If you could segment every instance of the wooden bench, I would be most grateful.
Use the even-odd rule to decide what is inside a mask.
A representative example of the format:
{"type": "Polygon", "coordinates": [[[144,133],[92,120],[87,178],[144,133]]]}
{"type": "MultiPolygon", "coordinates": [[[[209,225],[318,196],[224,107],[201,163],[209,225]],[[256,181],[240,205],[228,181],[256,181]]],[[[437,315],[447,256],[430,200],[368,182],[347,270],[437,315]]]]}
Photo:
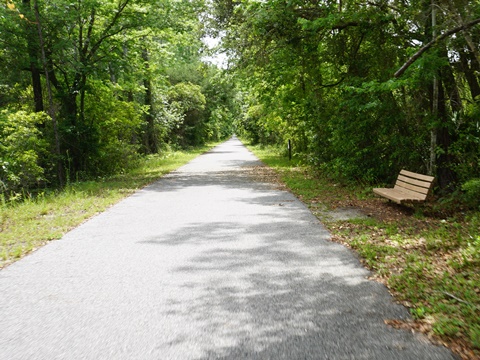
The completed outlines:
{"type": "Polygon", "coordinates": [[[376,194],[386,198],[399,204],[406,202],[425,202],[433,183],[434,177],[403,170],[401,170],[396,182],[394,188],[374,188],[373,191],[376,194]]]}

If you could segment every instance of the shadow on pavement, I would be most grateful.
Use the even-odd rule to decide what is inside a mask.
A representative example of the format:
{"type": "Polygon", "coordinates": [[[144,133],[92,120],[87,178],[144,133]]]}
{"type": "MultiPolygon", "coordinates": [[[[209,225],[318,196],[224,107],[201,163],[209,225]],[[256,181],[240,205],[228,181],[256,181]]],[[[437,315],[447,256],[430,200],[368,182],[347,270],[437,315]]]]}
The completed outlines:
{"type": "MultiPolygon", "coordinates": [[[[380,284],[365,279],[368,273],[350,253],[340,246],[327,241],[318,234],[306,234],[293,240],[291,230],[294,224],[285,217],[277,220],[283,225],[271,227],[260,224],[245,228],[238,224],[225,222],[186,224],[184,228],[164,237],[147,239],[144,244],[172,247],[196,246],[198,250],[187,265],[178,266],[173,272],[182,279],[189,279],[180,285],[198,295],[186,304],[172,297],[168,307],[169,315],[184,318],[192,328],[204,329],[198,339],[205,355],[197,359],[421,359],[436,359],[439,354],[445,356],[444,349],[436,348],[424,341],[412,341],[417,335],[387,327],[385,319],[404,319],[408,317],[407,309],[393,303],[385,288],[380,284]]],[[[180,348],[183,344],[183,338],[179,337],[172,341],[180,348]]]]}

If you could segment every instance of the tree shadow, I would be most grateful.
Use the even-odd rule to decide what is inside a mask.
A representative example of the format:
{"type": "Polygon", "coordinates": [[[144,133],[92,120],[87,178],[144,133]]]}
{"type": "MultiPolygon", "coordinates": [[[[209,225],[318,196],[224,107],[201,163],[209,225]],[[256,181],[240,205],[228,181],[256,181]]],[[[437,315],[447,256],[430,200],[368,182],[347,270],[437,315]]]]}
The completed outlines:
{"type": "MultiPolygon", "coordinates": [[[[444,348],[436,347],[408,332],[391,328],[383,322],[387,319],[406,319],[410,316],[404,307],[394,303],[386,288],[381,284],[365,279],[369,274],[349,250],[328,240],[328,233],[318,226],[316,231],[309,231],[287,216],[277,219],[277,226],[267,226],[267,220],[246,228],[233,222],[191,223],[164,237],[152,237],[142,243],[182,248],[186,245],[197,247],[194,253],[187,261],[171,270],[177,278],[185,280],[178,285],[192,294],[187,304],[172,296],[167,307],[169,314],[186,320],[196,335],[195,341],[202,354],[195,359],[421,359],[448,359],[450,355],[444,348]]],[[[170,346],[181,347],[193,339],[178,334],[170,341],[170,346]]]]}

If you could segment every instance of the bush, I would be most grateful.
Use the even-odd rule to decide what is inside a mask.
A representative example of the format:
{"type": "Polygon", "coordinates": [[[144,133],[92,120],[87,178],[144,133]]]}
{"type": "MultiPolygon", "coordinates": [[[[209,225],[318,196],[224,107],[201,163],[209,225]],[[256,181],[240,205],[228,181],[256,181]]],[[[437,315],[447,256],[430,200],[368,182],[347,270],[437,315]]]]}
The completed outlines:
{"type": "Polygon", "coordinates": [[[84,159],[86,163],[85,169],[87,178],[118,173],[135,165],[141,143],[140,131],[142,123],[141,111],[133,102],[123,101],[114,96],[114,89],[110,86],[104,85],[97,81],[86,97],[85,115],[92,135],[89,140],[88,150],[84,159]]]}
{"type": "Polygon", "coordinates": [[[40,164],[47,154],[48,142],[44,140],[38,126],[47,121],[48,117],[45,113],[29,113],[25,111],[10,112],[7,110],[0,111],[0,138],[2,141],[0,144],[0,178],[1,192],[7,196],[22,189],[27,191],[33,187],[37,187],[41,182],[45,181],[45,170],[40,164]]]}
{"type": "Polygon", "coordinates": [[[183,121],[173,133],[174,137],[179,141],[181,146],[185,147],[198,145],[203,143],[206,138],[206,133],[205,124],[202,122],[203,118],[202,114],[205,109],[206,100],[200,86],[190,83],[182,83],[175,84],[168,92],[168,99],[171,106],[178,113],[183,114],[183,121]]]}
{"type": "Polygon", "coordinates": [[[471,179],[463,184],[462,189],[464,192],[464,196],[463,194],[466,204],[474,208],[480,208],[480,179],[471,179]]]}

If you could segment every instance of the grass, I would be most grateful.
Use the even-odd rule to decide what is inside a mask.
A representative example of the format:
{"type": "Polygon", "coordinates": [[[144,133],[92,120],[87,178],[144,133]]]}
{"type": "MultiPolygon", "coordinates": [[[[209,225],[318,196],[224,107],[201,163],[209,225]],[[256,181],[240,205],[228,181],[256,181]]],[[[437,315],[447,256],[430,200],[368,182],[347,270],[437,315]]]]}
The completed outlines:
{"type": "Polygon", "coordinates": [[[46,191],[32,198],[27,198],[21,201],[7,203],[4,201],[0,203],[0,269],[50,241],[61,238],[66,232],[77,226],[87,219],[103,211],[112,205],[162,176],[186,163],[214,145],[185,152],[172,152],[162,156],[158,155],[148,157],[135,169],[125,174],[100,179],[93,181],[71,183],[61,191],[46,191]]]}
{"type": "Polygon", "coordinates": [[[290,161],[272,148],[249,147],[265,163],[276,170],[284,184],[305,203],[322,221],[332,234],[332,240],[340,242],[356,251],[365,265],[374,272],[373,277],[387,286],[397,301],[408,307],[414,320],[409,322],[387,319],[387,323],[397,327],[412,329],[425,333],[432,339],[449,347],[464,359],[480,359],[480,212],[442,212],[441,204],[435,203],[423,206],[409,207],[392,204],[386,200],[374,197],[370,187],[357,184],[345,184],[317,173],[313,169],[303,165],[294,159],[290,161]],[[349,206],[358,207],[371,216],[366,218],[346,221],[326,221],[321,215],[325,209],[349,206]]]}

